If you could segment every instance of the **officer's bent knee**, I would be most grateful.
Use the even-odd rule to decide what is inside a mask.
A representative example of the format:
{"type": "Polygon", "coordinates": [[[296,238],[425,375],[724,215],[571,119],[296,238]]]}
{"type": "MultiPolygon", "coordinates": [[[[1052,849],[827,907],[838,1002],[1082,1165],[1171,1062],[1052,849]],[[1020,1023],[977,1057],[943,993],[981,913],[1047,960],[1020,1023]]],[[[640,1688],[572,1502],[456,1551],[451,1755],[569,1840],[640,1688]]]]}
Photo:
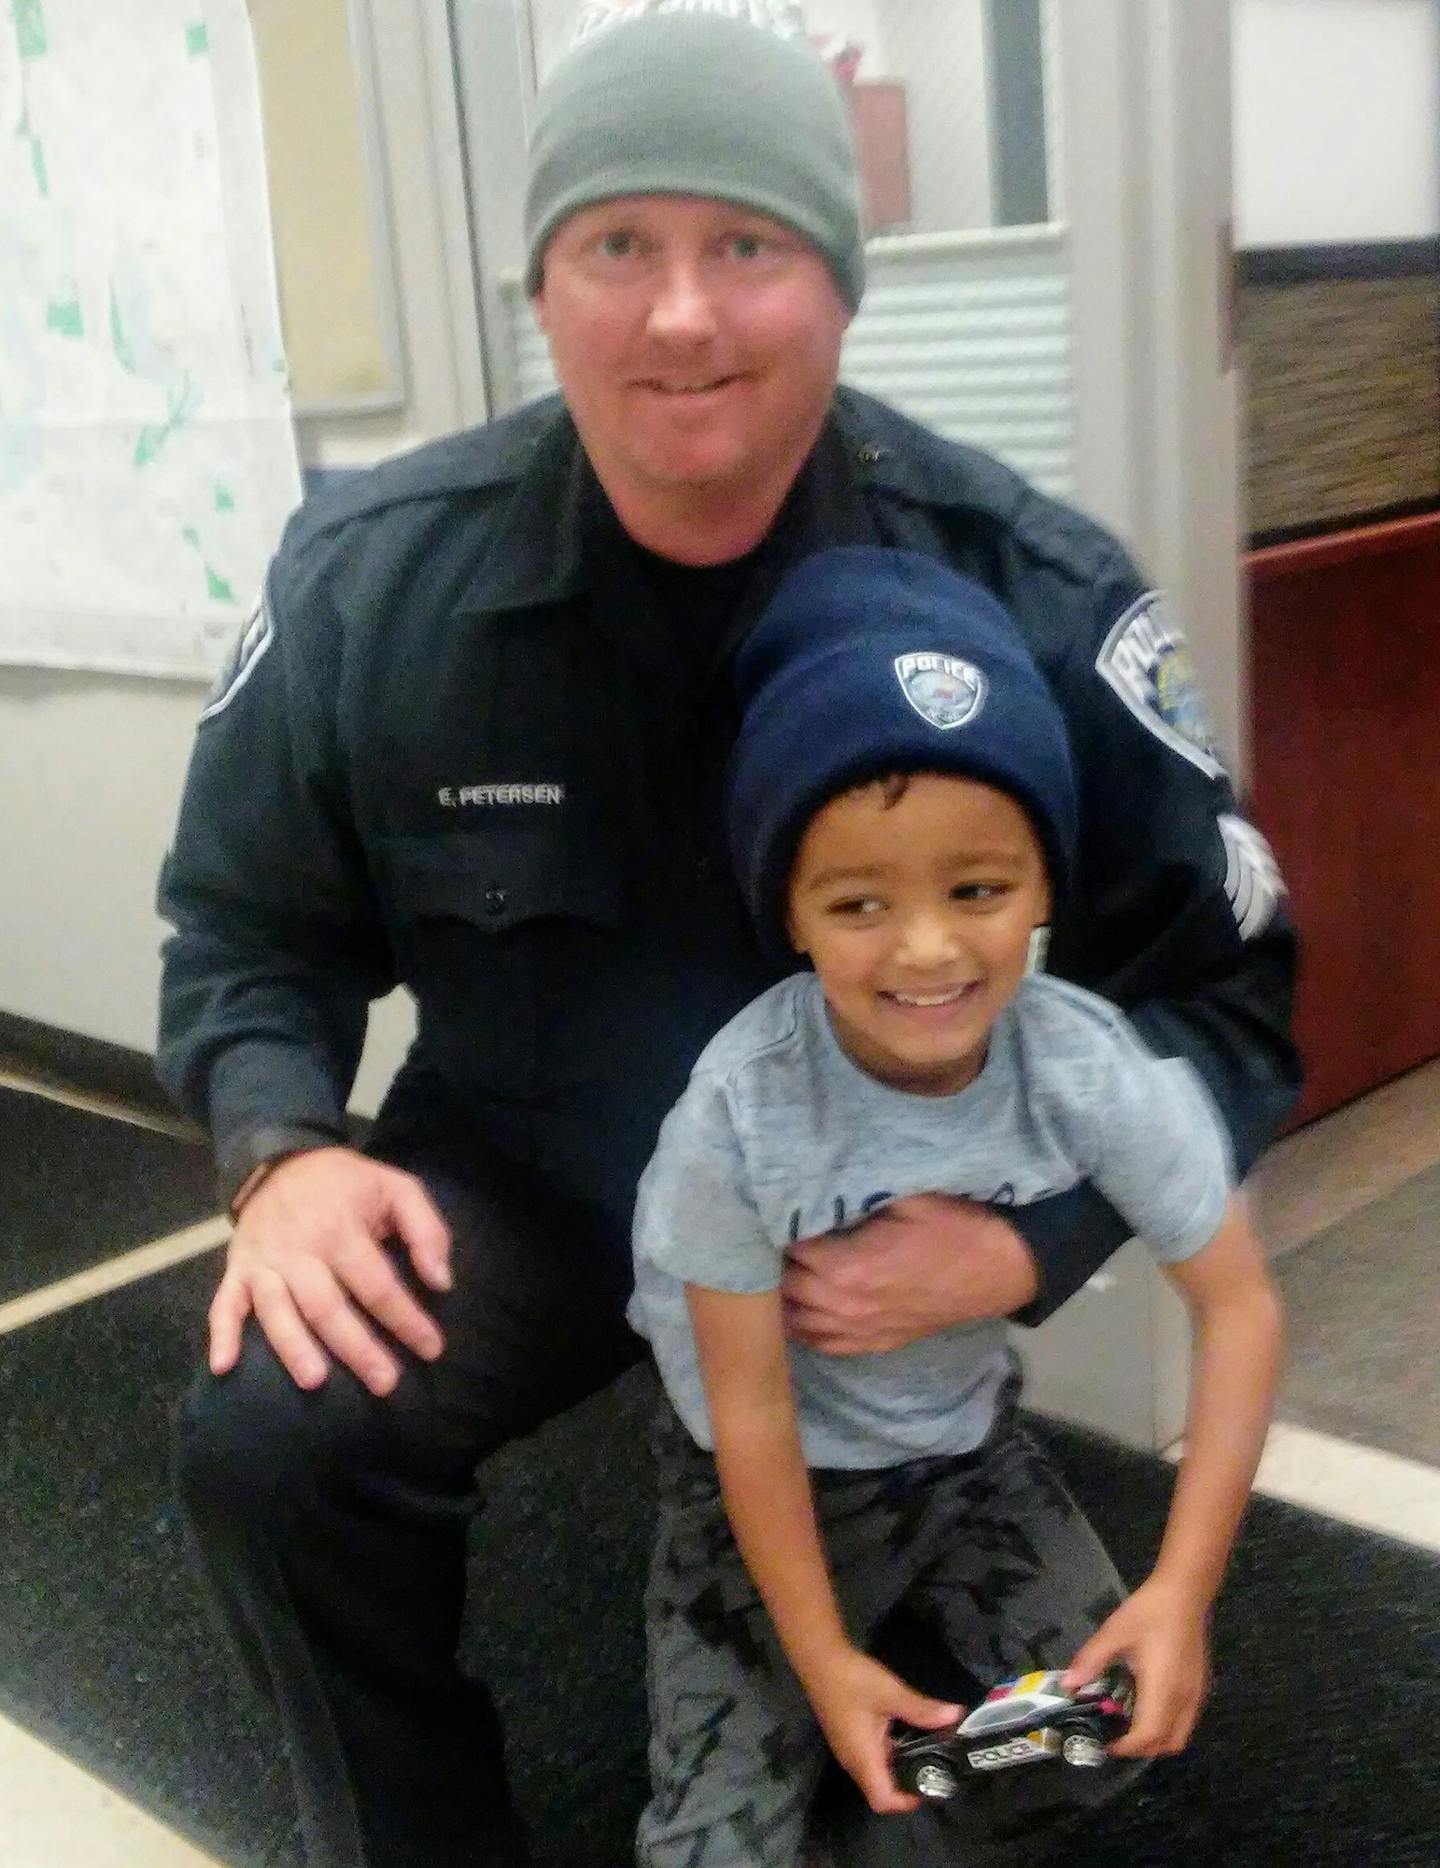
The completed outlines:
{"type": "Polygon", "coordinates": [[[301,1391],[256,1330],[251,1330],[236,1368],[220,1378],[202,1369],[177,1413],[174,1456],[175,1478],[181,1497],[194,1508],[219,1506],[228,1514],[269,1513],[286,1500],[297,1504],[310,1494],[320,1473],[344,1459],[343,1445],[354,1442],[358,1424],[352,1417],[364,1401],[351,1393],[357,1386],[346,1373],[332,1374],[321,1391],[301,1391]]]}

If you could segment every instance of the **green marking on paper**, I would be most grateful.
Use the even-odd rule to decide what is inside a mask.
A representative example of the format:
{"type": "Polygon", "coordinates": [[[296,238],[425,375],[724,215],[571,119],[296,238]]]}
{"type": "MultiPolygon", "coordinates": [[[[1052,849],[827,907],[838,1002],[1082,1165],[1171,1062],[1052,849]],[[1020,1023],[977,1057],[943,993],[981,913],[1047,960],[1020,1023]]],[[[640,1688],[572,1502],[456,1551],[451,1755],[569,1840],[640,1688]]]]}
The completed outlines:
{"type": "Polygon", "coordinates": [[[63,336],[79,339],[84,335],[82,310],[78,298],[67,301],[51,301],[47,308],[47,328],[63,336]]]}
{"type": "Polygon", "coordinates": [[[22,114],[16,126],[16,139],[28,145],[38,193],[43,197],[49,196],[48,174],[41,140],[32,127],[28,97],[24,97],[22,114]]]}
{"type": "Polygon", "coordinates": [[[137,372],[135,360],[112,280],[109,293],[110,331],[113,350],[121,366],[132,374],[137,372]]]}
{"type": "Polygon", "coordinates": [[[188,56],[197,57],[206,55],[208,51],[208,33],[206,25],[202,22],[186,24],[186,45],[188,56]]]}
{"type": "MultiPolygon", "coordinates": [[[[109,285],[109,322],[111,343],[117,360],[126,371],[158,387],[161,380],[161,370],[170,366],[161,348],[152,342],[146,329],[143,308],[135,320],[138,331],[132,331],[112,280],[109,285]],[[142,349],[137,353],[136,334],[142,349]],[[147,367],[140,367],[143,356],[147,367]]],[[[171,435],[184,426],[199,401],[188,373],[165,385],[166,415],[164,422],[151,423],[142,428],[136,443],[132,464],[143,469],[155,460],[171,435]]]]}
{"type": "Polygon", "coordinates": [[[216,512],[230,512],[235,510],[235,502],[233,494],[225,485],[216,483],[214,495],[215,508],[216,512]]]}
{"type": "Polygon", "coordinates": [[[42,0],[13,0],[13,9],[20,55],[22,59],[37,58],[44,55],[48,48],[42,0]]]}
{"type": "Polygon", "coordinates": [[[226,579],[217,573],[205,559],[196,528],[187,526],[182,529],[182,537],[200,555],[205,575],[208,595],[214,601],[233,604],[236,600],[233,589],[226,579]]]}
{"type": "MultiPolygon", "coordinates": [[[[40,0],[11,0],[20,65],[44,55],[48,49],[44,16],[40,0]]],[[[29,94],[23,69],[20,84],[21,114],[15,129],[16,140],[27,143],[38,192],[42,198],[49,195],[48,172],[42,143],[31,122],[29,94]]]]}
{"type": "MultiPolygon", "coordinates": [[[[190,378],[185,376],[178,387],[173,385],[167,390],[167,420],[161,424],[150,424],[143,428],[137,441],[133,463],[138,469],[147,466],[155,460],[170,437],[184,426],[195,404],[190,378]]],[[[121,362],[127,361],[122,354],[121,362]]]]}

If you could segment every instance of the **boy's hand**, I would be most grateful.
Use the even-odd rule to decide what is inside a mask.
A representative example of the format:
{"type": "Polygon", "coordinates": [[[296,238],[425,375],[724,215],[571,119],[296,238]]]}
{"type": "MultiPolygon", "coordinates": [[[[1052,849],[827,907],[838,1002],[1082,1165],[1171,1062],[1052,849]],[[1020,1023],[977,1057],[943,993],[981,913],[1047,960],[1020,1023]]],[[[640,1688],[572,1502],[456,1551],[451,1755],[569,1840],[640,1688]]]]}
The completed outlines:
{"type": "Polygon", "coordinates": [[[855,1648],[847,1648],[805,1680],[807,1693],[830,1748],[877,1814],[904,1813],[920,1808],[920,1799],[902,1792],[895,1783],[890,1764],[889,1727],[894,1719],[927,1729],[956,1724],[964,1709],[917,1693],[877,1661],[855,1648]]]}
{"type": "Polygon", "coordinates": [[[1136,1681],[1136,1699],[1130,1730],[1107,1748],[1117,1759],[1177,1754],[1190,1739],[1209,1687],[1208,1611],[1190,1595],[1152,1577],[1121,1605],[1075,1655],[1063,1678],[1068,1691],[1097,1678],[1114,1660],[1126,1661],[1136,1681]]]}

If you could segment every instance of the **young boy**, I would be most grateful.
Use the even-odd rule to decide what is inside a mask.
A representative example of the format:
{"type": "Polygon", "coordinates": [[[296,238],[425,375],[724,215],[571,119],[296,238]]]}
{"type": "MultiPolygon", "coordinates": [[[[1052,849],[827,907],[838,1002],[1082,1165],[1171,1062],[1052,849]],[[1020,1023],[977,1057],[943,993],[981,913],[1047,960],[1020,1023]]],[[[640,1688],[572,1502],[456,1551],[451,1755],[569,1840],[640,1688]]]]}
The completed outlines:
{"type": "Polygon", "coordinates": [[[1029,967],[1075,868],[1077,803],[1064,724],[1046,684],[1004,611],[986,591],[927,559],[903,552],[849,547],[817,554],[786,578],[736,658],[742,719],[728,779],[729,832],[742,889],[762,935],[812,964],[756,999],[709,1044],[664,1128],[638,1194],[633,1322],[651,1340],[674,1413],[658,1434],[662,1498],[648,1598],[654,1794],[641,1823],[637,1860],[654,1868],[794,1868],[827,1743],[878,1813],[914,1810],[888,1769],[890,1721],[945,1725],[961,1712],[917,1693],[865,1651],[878,1624],[902,1598],[978,1681],[1061,1666],[1075,1685],[1123,1658],[1138,1681],[1134,1723],[1116,1755],[1173,1753],[1188,1740],[1206,1689],[1208,1620],[1269,1420],[1280,1333],[1278,1305],[1230,1177],[1220,1124],[1187,1064],[1154,1056],[1109,1003],[1029,967]],[[938,1192],[1001,1206],[1040,1198],[1089,1178],[1152,1246],[1192,1308],[1197,1348],[1184,1458],[1156,1568],[1129,1598],[1093,1532],[1016,1419],[1017,1378],[1003,1323],[969,1325],[881,1354],[832,1358],[787,1343],[778,1287],[787,1246],[852,1225],[907,1197],[938,1192]]]}

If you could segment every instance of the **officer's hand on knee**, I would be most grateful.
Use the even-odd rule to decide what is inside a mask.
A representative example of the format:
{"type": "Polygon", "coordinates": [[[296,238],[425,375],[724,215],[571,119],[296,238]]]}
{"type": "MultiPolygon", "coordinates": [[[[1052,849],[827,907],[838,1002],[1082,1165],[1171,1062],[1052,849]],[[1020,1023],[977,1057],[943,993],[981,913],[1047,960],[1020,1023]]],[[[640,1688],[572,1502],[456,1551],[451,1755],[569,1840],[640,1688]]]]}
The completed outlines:
{"type": "Polygon", "coordinates": [[[431,1361],[444,1349],[440,1329],[404,1285],[383,1243],[394,1238],[405,1245],[419,1278],[437,1292],[450,1288],[450,1232],[418,1178],[345,1147],[326,1147],[294,1155],[278,1164],[243,1204],[228,1250],[226,1268],[209,1313],[211,1371],[224,1375],[238,1360],[243,1324],[252,1312],[283,1365],[301,1388],[316,1388],[326,1379],[333,1358],[348,1366],[372,1392],[383,1396],[395,1386],[401,1372],[396,1356],[364,1319],[373,1318],[398,1342],[431,1361]]]}

